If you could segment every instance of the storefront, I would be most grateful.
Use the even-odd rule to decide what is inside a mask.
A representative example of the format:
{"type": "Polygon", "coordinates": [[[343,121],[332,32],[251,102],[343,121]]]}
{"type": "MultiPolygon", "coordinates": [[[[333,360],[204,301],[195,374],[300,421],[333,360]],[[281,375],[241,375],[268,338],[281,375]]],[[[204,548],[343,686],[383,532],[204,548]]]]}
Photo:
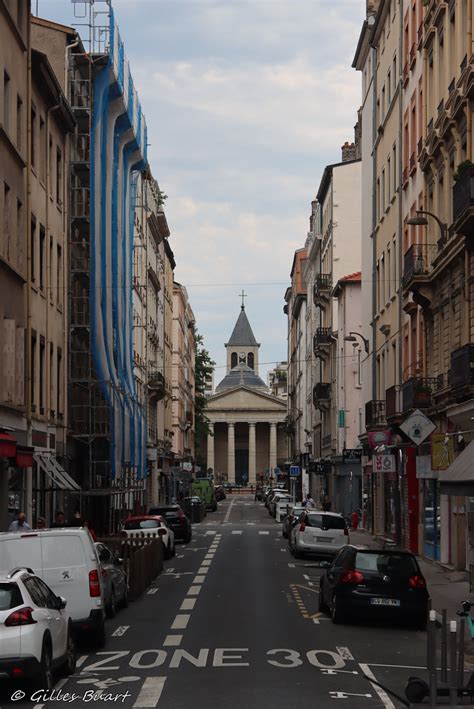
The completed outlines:
{"type": "Polygon", "coordinates": [[[474,511],[471,504],[471,498],[474,498],[474,441],[471,441],[446,470],[439,471],[439,494],[448,496],[451,502],[449,506],[449,518],[452,531],[450,543],[450,561],[457,569],[461,570],[467,567],[470,571],[471,579],[473,579],[474,561],[474,511]]]}

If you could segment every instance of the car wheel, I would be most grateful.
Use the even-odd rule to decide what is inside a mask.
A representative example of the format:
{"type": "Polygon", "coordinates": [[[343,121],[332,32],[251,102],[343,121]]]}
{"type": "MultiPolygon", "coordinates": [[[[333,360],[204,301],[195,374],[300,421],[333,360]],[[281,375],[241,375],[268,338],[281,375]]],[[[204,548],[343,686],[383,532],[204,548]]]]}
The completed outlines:
{"type": "Polygon", "coordinates": [[[331,616],[333,624],[340,624],[344,622],[344,615],[341,609],[340,603],[337,599],[336,593],[333,596],[331,610],[331,616]]]}
{"type": "Polygon", "coordinates": [[[324,601],[323,588],[322,582],[320,582],[319,595],[318,604],[318,608],[319,612],[324,613],[328,613],[328,609],[329,610],[327,605],[324,601]]]}
{"type": "Polygon", "coordinates": [[[113,587],[112,587],[111,591],[111,595],[109,603],[108,603],[105,608],[107,618],[111,618],[115,617],[116,613],[116,608],[115,591],[113,587]]]}
{"type": "Polygon", "coordinates": [[[53,690],[54,682],[52,667],[52,654],[49,642],[45,641],[44,640],[41,657],[41,664],[37,682],[37,687],[46,690],[53,690]]]}
{"type": "Polygon", "coordinates": [[[75,672],[76,666],[76,648],[73,634],[71,625],[68,630],[67,647],[66,653],[67,651],[66,661],[64,665],[64,671],[66,675],[71,675],[75,672]]]}
{"type": "Polygon", "coordinates": [[[101,624],[94,634],[94,643],[97,648],[103,648],[106,642],[105,623],[103,618],[101,624]]]}

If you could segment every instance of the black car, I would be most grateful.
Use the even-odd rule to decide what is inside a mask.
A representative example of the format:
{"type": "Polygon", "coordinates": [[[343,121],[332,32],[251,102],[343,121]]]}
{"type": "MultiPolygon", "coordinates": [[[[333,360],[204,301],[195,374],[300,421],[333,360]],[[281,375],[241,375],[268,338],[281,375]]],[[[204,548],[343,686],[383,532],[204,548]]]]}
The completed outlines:
{"type": "Polygon", "coordinates": [[[215,491],[216,501],[221,501],[225,499],[226,499],[226,494],[224,486],[220,485],[219,485],[215,487],[215,491]]]}
{"type": "Polygon", "coordinates": [[[187,515],[179,505],[169,505],[167,506],[159,506],[150,508],[148,515],[160,515],[164,517],[169,527],[171,528],[175,535],[175,540],[181,540],[188,544],[192,538],[192,528],[190,515],[187,515]]]}
{"type": "Polygon", "coordinates": [[[399,620],[411,623],[421,629],[426,628],[429,598],[426,583],[415,556],[407,551],[395,549],[370,549],[360,548],[353,545],[346,545],[336,556],[320,580],[319,607],[320,611],[330,613],[334,623],[343,623],[363,616],[376,619],[399,620]]]}
{"type": "Polygon", "coordinates": [[[181,500],[180,504],[185,513],[189,516],[193,523],[202,521],[206,515],[206,505],[199,496],[192,496],[190,497],[186,497],[181,500]]]}

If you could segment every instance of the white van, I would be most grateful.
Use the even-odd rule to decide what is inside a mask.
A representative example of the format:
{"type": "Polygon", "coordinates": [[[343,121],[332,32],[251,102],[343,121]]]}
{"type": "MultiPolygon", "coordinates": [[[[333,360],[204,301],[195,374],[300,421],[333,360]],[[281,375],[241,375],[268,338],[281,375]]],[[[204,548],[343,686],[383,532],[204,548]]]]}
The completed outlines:
{"type": "Polygon", "coordinates": [[[0,572],[8,572],[17,567],[31,568],[58,596],[63,596],[66,600],[74,631],[92,636],[97,647],[105,644],[104,607],[100,566],[93,540],[87,529],[83,528],[59,528],[22,532],[0,533],[0,572]]]}

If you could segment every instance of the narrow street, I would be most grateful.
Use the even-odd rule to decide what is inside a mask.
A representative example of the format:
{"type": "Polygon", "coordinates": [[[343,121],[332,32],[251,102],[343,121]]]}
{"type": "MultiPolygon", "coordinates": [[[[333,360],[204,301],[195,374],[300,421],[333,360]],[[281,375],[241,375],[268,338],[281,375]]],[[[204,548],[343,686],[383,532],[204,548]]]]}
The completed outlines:
{"type": "MultiPolygon", "coordinates": [[[[60,679],[55,689],[78,695],[73,705],[81,706],[98,689],[112,702],[125,707],[165,707],[169,709],[187,709],[191,706],[236,709],[241,707],[282,709],[314,706],[327,707],[337,698],[351,707],[390,707],[399,706],[361,675],[365,672],[403,695],[403,686],[412,669],[423,664],[426,634],[407,628],[358,625],[336,626],[317,610],[320,570],[313,559],[295,560],[289,553],[286,540],[281,536],[281,527],[270,518],[264,506],[247,497],[232,495],[201,523],[193,526],[193,542],[178,547],[176,558],[167,562],[165,571],[142,598],[107,623],[108,639],[104,651],[79,654],[77,673],[70,679],[60,679]]],[[[3,698],[2,707],[53,706],[60,701],[10,702],[3,698]]],[[[105,701],[96,699],[87,705],[100,707],[105,701]]]]}

